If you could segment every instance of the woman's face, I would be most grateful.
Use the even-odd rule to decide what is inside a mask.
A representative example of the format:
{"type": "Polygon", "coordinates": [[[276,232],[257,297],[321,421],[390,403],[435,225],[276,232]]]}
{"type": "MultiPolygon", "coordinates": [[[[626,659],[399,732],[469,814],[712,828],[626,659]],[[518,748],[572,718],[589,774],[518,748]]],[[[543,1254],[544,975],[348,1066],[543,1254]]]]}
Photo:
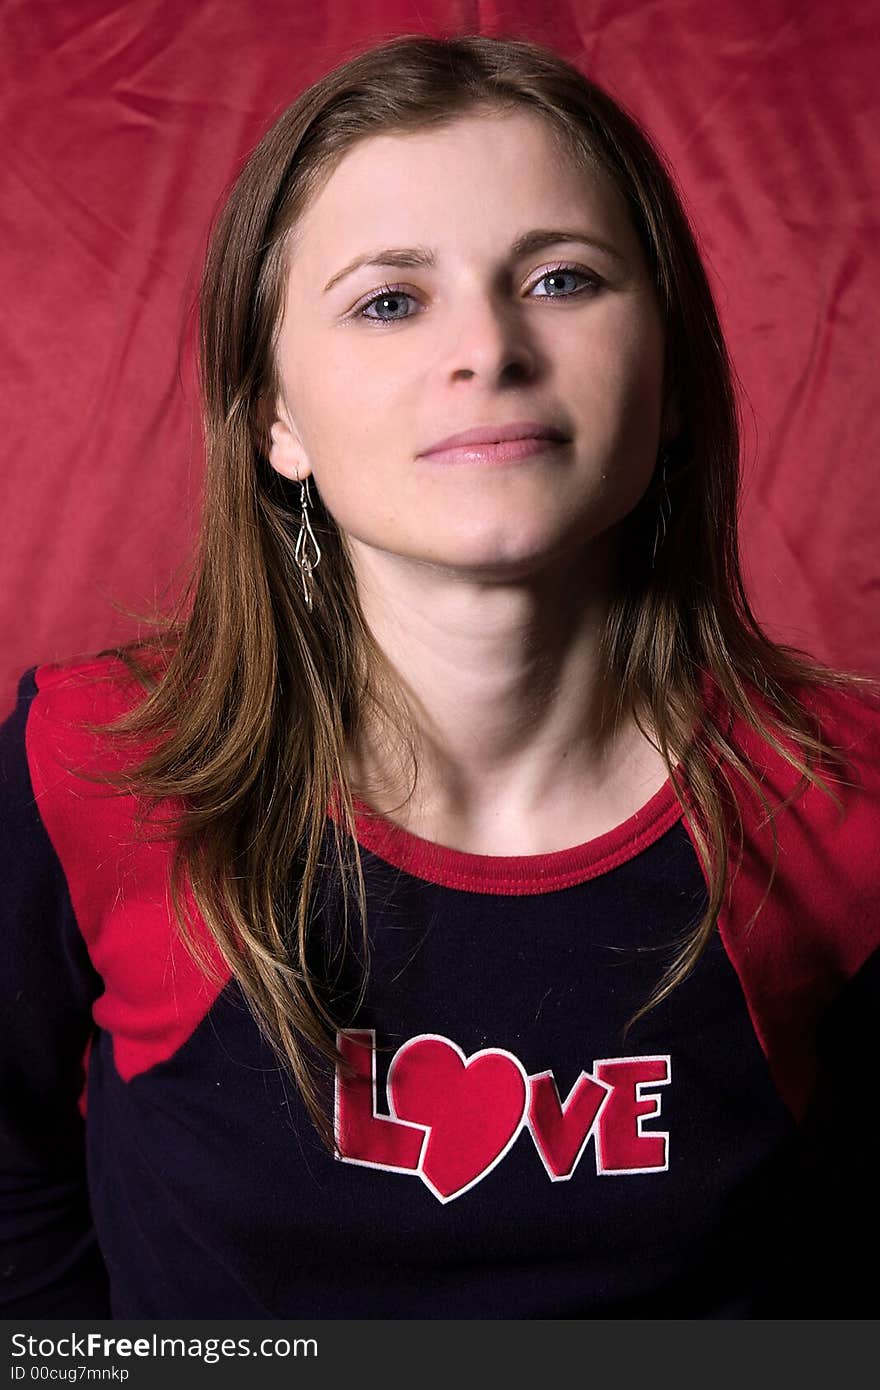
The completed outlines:
{"type": "Polygon", "coordinates": [[[539,116],[519,113],[465,117],[433,132],[371,137],[345,155],[298,225],[289,256],[284,310],[277,349],[279,398],[270,459],[288,478],[311,476],[327,508],[349,540],[355,565],[362,545],[387,556],[487,577],[522,576],[606,531],[630,512],[649,484],[659,444],[663,385],[664,332],[654,289],[624,202],[604,175],[583,172],[561,153],[539,116]],[[419,457],[440,440],[465,429],[524,421],[553,423],[570,438],[501,468],[419,457]],[[432,257],[429,265],[388,265],[386,249],[418,248],[432,257]],[[557,233],[544,246],[517,252],[516,240],[539,229],[557,233]],[[383,262],[343,271],[359,257],[383,262]]]}

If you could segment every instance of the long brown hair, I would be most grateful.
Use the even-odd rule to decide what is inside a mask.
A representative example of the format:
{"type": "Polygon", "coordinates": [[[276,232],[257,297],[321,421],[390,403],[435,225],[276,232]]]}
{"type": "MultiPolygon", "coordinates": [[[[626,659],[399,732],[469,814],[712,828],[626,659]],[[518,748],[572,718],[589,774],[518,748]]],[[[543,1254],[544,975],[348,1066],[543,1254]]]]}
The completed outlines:
{"type": "Polygon", "coordinates": [[[845,771],[796,687],[873,685],[866,676],[834,671],[763,634],[745,595],[738,554],[739,427],[732,372],[706,276],[671,174],[634,119],[594,83],[554,52],[529,40],[463,34],[453,37],[400,36],[348,59],[306,90],[262,138],[234,185],[214,229],[200,292],[200,355],[207,452],[202,528],[182,598],[145,640],[108,650],[123,660],[147,693],[134,709],[110,724],[90,726],[149,746],[149,753],[107,779],[154,810],[168,799],[180,808],[173,822],[172,902],[183,938],[205,970],[211,971],[182,906],[185,877],[207,927],[281,1061],[289,1067],[325,1145],[334,1146],[316,1067],[322,1058],[349,1071],[336,1049],[331,983],[313,965],[314,908],[320,853],[331,803],[344,941],[348,942],[350,884],[356,887],[364,959],[356,1010],[366,992],[370,958],[365,890],[346,760],[369,702],[396,728],[415,765],[412,717],[362,616],[345,540],[313,488],[312,525],[321,545],[311,611],[304,604],[294,556],[299,524],[298,494],[267,462],[268,403],[276,399],[273,345],[282,307],[286,245],[305,207],[345,154],[371,135],[425,130],[483,110],[537,112],[568,158],[604,171],[623,195],[648,260],[666,325],[668,369],[680,402],[681,430],[671,446],[664,495],[657,478],[622,525],[622,577],[601,641],[617,705],[653,730],[681,804],[689,812],[708,887],[708,910],[677,948],[644,1009],[657,1003],[694,968],[715,927],[729,874],[722,783],[734,767],[760,798],[771,822],[781,807],[769,807],[758,780],[701,701],[701,676],[708,672],[732,709],[802,775],[796,794],[810,781],[842,805],[816,769],[823,759],[845,771]],[[653,565],[650,558],[662,503],[664,536],[653,565]]]}

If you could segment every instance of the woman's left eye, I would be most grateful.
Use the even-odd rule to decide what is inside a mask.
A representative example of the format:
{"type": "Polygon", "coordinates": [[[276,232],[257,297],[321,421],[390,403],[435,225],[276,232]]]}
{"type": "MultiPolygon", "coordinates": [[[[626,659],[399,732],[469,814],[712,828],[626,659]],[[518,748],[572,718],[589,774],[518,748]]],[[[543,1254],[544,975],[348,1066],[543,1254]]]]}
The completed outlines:
{"type": "MultiPolygon", "coordinates": [[[[579,278],[587,283],[582,287],[568,292],[541,294],[535,297],[552,299],[559,298],[570,299],[588,290],[596,291],[599,287],[599,281],[594,275],[577,266],[561,265],[546,269],[531,286],[532,290],[546,281],[559,281],[567,277],[579,278]]],[[[385,324],[401,321],[413,315],[407,314],[384,318],[368,315],[366,311],[376,305],[387,303],[398,305],[409,299],[415,298],[401,286],[385,285],[356,311],[354,315],[372,323],[385,324]]]]}
{"type": "Polygon", "coordinates": [[[558,280],[567,276],[579,278],[586,281],[587,285],[580,290],[576,290],[569,294],[560,295],[556,294],[537,296],[549,298],[570,298],[588,288],[595,290],[599,288],[599,281],[594,275],[576,266],[561,265],[547,270],[534,282],[532,289],[548,280],[558,280]]]}

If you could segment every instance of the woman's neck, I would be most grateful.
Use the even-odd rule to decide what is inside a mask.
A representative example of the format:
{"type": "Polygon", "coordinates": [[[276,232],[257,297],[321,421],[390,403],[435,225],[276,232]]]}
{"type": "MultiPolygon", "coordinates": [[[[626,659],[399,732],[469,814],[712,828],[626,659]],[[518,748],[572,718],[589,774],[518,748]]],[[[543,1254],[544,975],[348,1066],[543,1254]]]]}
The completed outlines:
{"type": "MultiPolygon", "coordinates": [[[[355,543],[353,557],[364,618],[387,668],[374,682],[380,704],[365,711],[351,747],[349,770],[354,791],[368,804],[423,837],[469,845],[546,843],[612,827],[659,789],[668,774],[662,757],[636,725],[632,712],[615,710],[617,689],[604,663],[602,638],[615,588],[617,555],[614,535],[602,535],[578,553],[560,556],[537,573],[515,581],[463,573],[415,562],[355,543]],[[412,767],[398,730],[382,717],[381,692],[390,684],[410,715],[417,774],[412,796],[412,767]]],[[[532,852],[504,848],[485,853],[532,852]]]]}

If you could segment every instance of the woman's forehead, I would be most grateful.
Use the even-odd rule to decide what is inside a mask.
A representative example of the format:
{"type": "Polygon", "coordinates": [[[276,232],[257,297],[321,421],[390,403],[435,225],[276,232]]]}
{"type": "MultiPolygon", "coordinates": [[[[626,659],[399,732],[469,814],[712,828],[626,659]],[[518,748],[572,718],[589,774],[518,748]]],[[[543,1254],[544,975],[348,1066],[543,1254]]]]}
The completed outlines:
{"type": "Polygon", "coordinates": [[[437,130],[370,135],[346,152],[306,207],[289,243],[291,263],[319,255],[323,265],[334,260],[334,270],[377,247],[417,244],[451,252],[478,233],[501,254],[533,227],[582,227],[616,248],[623,257],[638,255],[638,243],[626,201],[607,172],[578,162],[559,146],[546,120],[527,112],[462,117],[437,130]]]}

